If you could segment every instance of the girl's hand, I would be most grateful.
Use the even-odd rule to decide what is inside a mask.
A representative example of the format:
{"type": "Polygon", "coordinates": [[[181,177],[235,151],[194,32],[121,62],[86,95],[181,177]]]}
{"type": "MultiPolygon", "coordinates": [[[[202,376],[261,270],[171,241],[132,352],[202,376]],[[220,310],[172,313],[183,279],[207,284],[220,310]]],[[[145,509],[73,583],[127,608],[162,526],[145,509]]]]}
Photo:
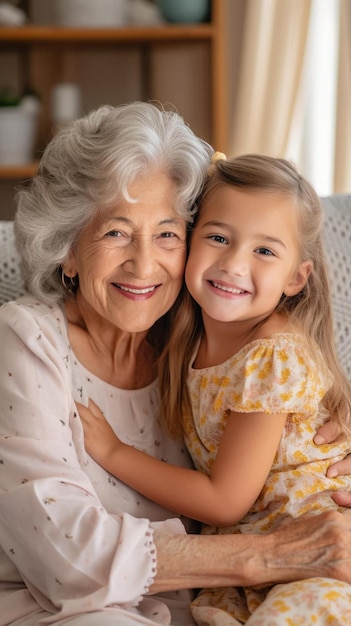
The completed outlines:
{"type": "MultiPolygon", "coordinates": [[[[339,425],[333,420],[329,420],[319,428],[315,437],[314,438],[314,442],[318,445],[332,443],[337,440],[339,436],[343,436],[339,425]]],[[[330,465],[327,471],[327,476],[331,478],[342,475],[351,475],[351,455],[348,455],[342,460],[330,465]]],[[[338,505],[346,507],[351,507],[351,492],[335,492],[332,497],[338,505]]]]}
{"type": "Polygon", "coordinates": [[[76,402],[84,432],[84,440],[85,448],[89,455],[93,457],[97,462],[105,465],[108,458],[118,451],[118,447],[122,444],[106,420],[103,414],[97,405],[90,399],[88,407],[76,402]]]}

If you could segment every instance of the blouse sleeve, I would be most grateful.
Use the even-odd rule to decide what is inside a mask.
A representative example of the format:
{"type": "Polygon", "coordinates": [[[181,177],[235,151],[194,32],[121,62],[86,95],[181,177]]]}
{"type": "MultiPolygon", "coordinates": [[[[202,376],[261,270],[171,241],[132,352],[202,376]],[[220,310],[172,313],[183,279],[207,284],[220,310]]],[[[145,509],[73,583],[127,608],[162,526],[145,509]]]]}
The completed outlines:
{"type": "Polygon", "coordinates": [[[81,612],[82,603],[91,610],[97,610],[111,604],[117,604],[123,607],[136,605],[151,583],[155,574],[155,552],[150,524],[147,519],[137,519],[127,514],[111,515],[102,506],[84,469],[84,460],[78,458],[75,445],[77,433],[81,436],[81,428],[72,398],[70,371],[67,356],[67,341],[63,341],[58,331],[57,316],[62,314],[59,309],[46,309],[46,313],[33,315],[29,307],[9,303],[0,308],[0,343],[1,347],[0,374],[1,407],[0,418],[0,543],[4,552],[17,569],[32,594],[42,606],[61,609],[60,616],[81,612]]]}
{"type": "Polygon", "coordinates": [[[294,413],[307,413],[316,410],[330,383],[322,376],[301,339],[292,335],[278,335],[251,345],[241,366],[240,376],[236,376],[235,387],[230,400],[230,410],[239,412],[294,413]]]}

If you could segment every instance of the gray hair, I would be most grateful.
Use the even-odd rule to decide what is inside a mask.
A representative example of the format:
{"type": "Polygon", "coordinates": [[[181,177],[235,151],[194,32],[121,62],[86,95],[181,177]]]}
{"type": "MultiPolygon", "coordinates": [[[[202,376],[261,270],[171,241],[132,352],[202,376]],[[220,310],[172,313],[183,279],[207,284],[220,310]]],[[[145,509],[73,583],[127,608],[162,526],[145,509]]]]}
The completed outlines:
{"type": "Polygon", "coordinates": [[[37,173],[29,186],[18,190],[16,197],[17,205],[15,220],[16,241],[21,260],[23,278],[29,291],[47,303],[58,301],[66,292],[61,281],[61,265],[67,258],[81,232],[97,212],[123,199],[132,202],[137,201],[129,196],[128,188],[139,177],[158,170],[174,180],[176,186],[175,209],[187,222],[191,222],[196,208],[195,202],[202,188],[213,151],[210,145],[196,136],[178,114],[146,102],[135,102],[115,107],[102,106],[58,132],[45,149],[37,173]]]}

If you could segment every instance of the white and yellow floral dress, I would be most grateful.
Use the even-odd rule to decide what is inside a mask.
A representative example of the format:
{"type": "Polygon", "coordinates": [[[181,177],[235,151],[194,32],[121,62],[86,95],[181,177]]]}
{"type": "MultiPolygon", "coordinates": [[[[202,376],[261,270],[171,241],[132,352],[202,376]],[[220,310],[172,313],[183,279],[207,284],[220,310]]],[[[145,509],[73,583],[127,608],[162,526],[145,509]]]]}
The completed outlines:
{"type": "MultiPolygon", "coordinates": [[[[203,527],[203,533],[262,533],[271,530],[286,518],[338,508],[330,495],[332,491],[351,488],[351,477],[326,478],[326,470],[331,463],[344,457],[350,450],[350,441],[320,446],[313,445],[313,437],[319,425],[325,421],[326,415],[320,409],[320,403],[330,384],[320,373],[302,338],[291,333],[274,335],[270,338],[251,342],[225,362],[217,366],[201,369],[190,368],[188,384],[194,415],[185,417],[186,442],[197,469],[209,474],[230,412],[245,412],[288,413],[284,431],[270,472],[260,495],[246,516],[232,528],[203,527]]],[[[272,587],[238,588],[203,590],[192,605],[193,615],[198,624],[225,625],[246,624],[263,626],[310,624],[351,624],[351,585],[330,579],[311,579],[305,581],[272,587]]]]}

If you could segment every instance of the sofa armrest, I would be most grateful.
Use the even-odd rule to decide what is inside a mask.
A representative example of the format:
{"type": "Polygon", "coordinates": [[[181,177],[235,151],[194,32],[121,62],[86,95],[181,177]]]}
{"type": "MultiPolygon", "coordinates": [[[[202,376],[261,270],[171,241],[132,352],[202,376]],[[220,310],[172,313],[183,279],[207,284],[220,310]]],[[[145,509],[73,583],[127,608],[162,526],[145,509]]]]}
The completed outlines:
{"type": "Polygon", "coordinates": [[[0,221],[0,305],[7,301],[15,299],[25,292],[19,266],[19,262],[18,255],[16,250],[14,234],[13,221],[0,221]]]}
{"type": "Polygon", "coordinates": [[[351,379],[351,195],[345,194],[336,194],[321,199],[324,211],[324,226],[323,230],[326,255],[328,259],[329,275],[332,293],[332,297],[336,343],[338,354],[342,365],[350,381],[351,379]]]}

